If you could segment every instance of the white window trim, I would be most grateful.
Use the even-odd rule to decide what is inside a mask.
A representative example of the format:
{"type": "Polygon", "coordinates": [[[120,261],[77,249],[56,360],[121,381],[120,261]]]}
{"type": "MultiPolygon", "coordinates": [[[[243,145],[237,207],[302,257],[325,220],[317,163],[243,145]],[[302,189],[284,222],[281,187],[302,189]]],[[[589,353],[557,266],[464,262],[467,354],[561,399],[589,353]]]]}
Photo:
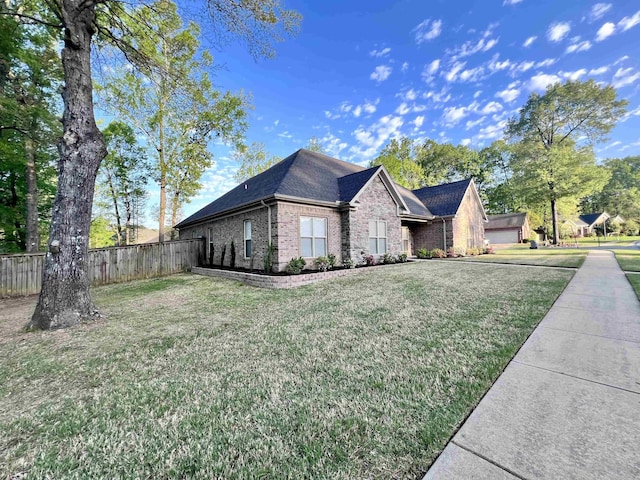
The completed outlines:
{"type": "Polygon", "coordinates": [[[302,257],[302,240],[304,238],[311,238],[312,257],[303,257],[304,258],[317,258],[315,247],[315,239],[324,239],[325,251],[325,255],[329,254],[328,253],[328,221],[326,217],[300,216],[298,224],[299,228],[299,252],[302,257]],[[313,220],[316,219],[324,221],[325,231],[325,236],[315,236],[315,233],[313,229],[313,220]],[[310,219],[312,232],[311,233],[311,237],[307,236],[302,237],[302,219],[310,219]]]}
{"type": "Polygon", "coordinates": [[[250,259],[253,253],[252,230],[252,221],[250,220],[244,220],[243,225],[243,255],[244,259],[250,259]],[[247,241],[251,241],[251,255],[247,256],[247,241]],[[246,226],[248,222],[250,229],[250,234],[248,238],[247,236],[247,230],[246,226]]]}
{"type": "Polygon", "coordinates": [[[370,254],[375,255],[383,255],[388,253],[388,229],[387,231],[388,226],[386,221],[380,220],[370,220],[370,222],[376,222],[376,234],[380,233],[379,232],[379,224],[385,224],[384,230],[385,232],[385,236],[371,236],[369,231],[369,239],[376,239],[376,252],[370,252],[370,254]],[[381,238],[385,240],[385,251],[380,253],[380,242],[381,238]]]}

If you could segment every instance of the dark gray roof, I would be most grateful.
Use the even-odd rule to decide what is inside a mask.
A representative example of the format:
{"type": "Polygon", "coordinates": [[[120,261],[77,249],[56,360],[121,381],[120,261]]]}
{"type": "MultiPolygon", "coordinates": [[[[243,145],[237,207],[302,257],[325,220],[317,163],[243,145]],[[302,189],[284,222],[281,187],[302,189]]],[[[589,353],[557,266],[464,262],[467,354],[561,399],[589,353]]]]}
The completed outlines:
{"type": "Polygon", "coordinates": [[[595,213],[580,215],[579,218],[587,224],[592,225],[596,220],[597,222],[598,218],[606,212],[602,212],[600,213],[595,213]]]}
{"type": "Polygon", "coordinates": [[[415,195],[428,209],[431,213],[437,216],[448,216],[456,214],[472,179],[467,179],[461,181],[429,187],[426,187],[412,191],[415,195]]]}
{"type": "Polygon", "coordinates": [[[509,214],[487,215],[488,223],[485,227],[485,230],[497,229],[516,228],[520,228],[524,226],[526,222],[527,217],[527,213],[509,213],[509,214]]]}
{"type": "MultiPolygon", "coordinates": [[[[332,203],[349,202],[382,167],[366,168],[305,149],[301,149],[265,171],[247,180],[178,224],[176,228],[182,228],[188,225],[258,201],[272,198],[276,195],[287,196],[332,203]]],[[[434,217],[431,213],[410,190],[395,185],[398,192],[410,210],[410,215],[429,218],[434,217]]]]}

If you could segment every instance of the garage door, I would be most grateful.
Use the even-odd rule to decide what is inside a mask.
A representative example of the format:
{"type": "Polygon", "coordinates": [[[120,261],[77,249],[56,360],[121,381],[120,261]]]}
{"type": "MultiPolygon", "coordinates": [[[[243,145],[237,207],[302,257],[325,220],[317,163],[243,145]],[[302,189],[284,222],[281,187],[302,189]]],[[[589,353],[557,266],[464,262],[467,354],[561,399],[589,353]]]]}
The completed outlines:
{"type": "Polygon", "coordinates": [[[518,243],[518,230],[485,230],[485,238],[487,238],[491,244],[501,244],[518,243]]]}

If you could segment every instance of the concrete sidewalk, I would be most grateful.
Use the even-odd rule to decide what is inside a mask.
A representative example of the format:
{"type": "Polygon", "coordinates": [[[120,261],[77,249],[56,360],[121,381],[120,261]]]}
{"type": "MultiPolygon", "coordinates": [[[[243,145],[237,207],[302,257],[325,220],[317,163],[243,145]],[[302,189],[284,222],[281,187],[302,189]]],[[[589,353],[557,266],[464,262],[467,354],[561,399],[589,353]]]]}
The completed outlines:
{"type": "Polygon", "coordinates": [[[426,475],[424,479],[527,479],[640,479],[640,302],[610,251],[591,251],[582,266],[540,324],[445,449],[426,475]]]}

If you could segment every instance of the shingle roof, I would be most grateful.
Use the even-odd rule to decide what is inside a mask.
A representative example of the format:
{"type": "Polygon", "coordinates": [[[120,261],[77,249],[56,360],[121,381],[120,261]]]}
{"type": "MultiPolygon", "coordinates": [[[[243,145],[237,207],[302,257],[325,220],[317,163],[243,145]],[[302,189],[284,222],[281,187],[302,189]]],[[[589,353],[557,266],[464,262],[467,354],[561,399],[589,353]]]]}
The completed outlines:
{"type": "Polygon", "coordinates": [[[599,217],[606,213],[607,212],[602,212],[600,213],[596,213],[580,215],[579,218],[583,221],[589,225],[591,225],[599,219],[599,217]]]}
{"type": "Polygon", "coordinates": [[[439,216],[448,216],[456,214],[472,179],[467,179],[461,181],[429,187],[426,187],[412,191],[416,196],[428,209],[433,214],[439,216]]]}
{"type": "MultiPolygon", "coordinates": [[[[280,162],[256,176],[247,180],[178,224],[177,229],[190,224],[254,202],[271,198],[275,195],[288,196],[330,203],[349,202],[382,167],[365,168],[305,149],[300,149],[280,162]]],[[[410,190],[397,189],[413,215],[434,217],[429,211],[415,196],[410,190]]]]}
{"type": "Polygon", "coordinates": [[[484,226],[485,230],[497,229],[516,228],[520,228],[525,225],[527,214],[525,213],[510,213],[508,214],[488,215],[487,217],[489,221],[487,225],[484,226]]]}

